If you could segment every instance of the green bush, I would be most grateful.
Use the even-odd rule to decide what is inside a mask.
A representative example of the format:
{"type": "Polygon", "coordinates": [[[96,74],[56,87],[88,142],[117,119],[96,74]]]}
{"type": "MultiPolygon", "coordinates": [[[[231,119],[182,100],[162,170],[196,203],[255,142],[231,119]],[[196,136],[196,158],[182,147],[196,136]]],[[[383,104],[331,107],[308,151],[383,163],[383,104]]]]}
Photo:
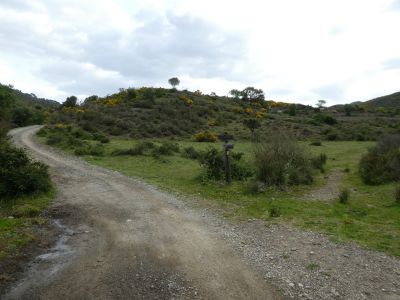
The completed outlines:
{"type": "Polygon", "coordinates": [[[376,146],[369,149],[367,153],[361,158],[359,165],[359,173],[364,183],[373,185],[396,181],[400,181],[400,135],[394,135],[390,136],[387,136],[379,140],[376,146]]]}
{"type": "Polygon", "coordinates": [[[314,141],[309,144],[312,146],[322,146],[322,142],[320,141],[314,141]]]}
{"type": "Polygon", "coordinates": [[[182,154],[183,157],[191,159],[197,159],[199,158],[201,154],[192,146],[189,146],[184,148],[182,154]]]}
{"type": "MultiPolygon", "coordinates": [[[[225,170],[225,164],[224,153],[214,148],[210,148],[202,153],[199,158],[200,165],[205,169],[205,178],[212,180],[220,180],[224,178],[225,170]]],[[[231,156],[231,173],[232,179],[237,180],[244,180],[248,178],[253,175],[253,170],[249,168],[248,164],[244,163],[240,159],[231,156]]]]}
{"type": "Polygon", "coordinates": [[[257,176],[258,180],[264,183],[268,186],[283,186],[287,184],[293,185],[300,184],[309,184],[313,182],[311,163],[310,155],[293,140],[283,134],[277,134],[270,138],[269,137],[269,142],[264,142],[256,144],[255,151],[255,162],[257,170],[257,176]]]}
{"type": "Polygon", "coordinates": [[[104,155],[104,146],[100,143],[98,143],[94,145],[88,143],[84,143],[83,145],[75,149],[74,154],[79,156],[84,155],[100,156],[104,155]]]}
{"type": "Polygon", "coordinates": [[[329,115],[325,114],[318,114],[313,117],[313,118],[316,122],[320,123],[324,123],[329,125],[333,125],[337,124],[337,120],[333,117],[329,115]]]}
{"type": "Polygon", "coordinates": [[[269,211],[269,216],[272,218],[276,217],[280,217],[281,215],[281,213],[279,207],[274,206],[270,208],[269,211]]]}
{"type": "Polygon", "coordinates": [[[349,203],[348,202],[350,196],[350,193],[348,189],[342,189],[339,194],[339,202],[343,204],[349,203]]]}
{"type": "Polygon", "coordinates": [[[53,134],[49,136],[48,135],[46,142],[49,145],[58,145],[63,142],[63,138],[62,137],[58,135],[53,134]]]}
{"type": "Polygon", "coordinates": [[[101,133],[93,133],[92,138],[93,140],[98,141],[104,144],[105,143],[109,143],[110,141],[110,139],[105,135],[101,133]]]}
{"type": "Polygon", "coordinates": [[[172,154],[177,153],[180,151],[179,146],[177,143],[166,141],[167,142],[162,142],[162,143],[159,147],[155,147],[153,150],[153,154],[162,155],[174,155],[172,154]]]}
{"type": "Polygon", "coordinates": [[[326,163],[327,159],[327,158],[326,154],[322,153],[321,154],[315,157],[313,157],[311,161],[312,165],[315,169],[319,169],[319,170],[323,171],[323,168],[326,163]]]}
{"type": "Polygon", "coordinates": [[[34,193],[48,192],[51,187],[50,175],[49,177],[47,166],[41,163],[31,161],[23,150],[15,148],[5,141],[2,141],[0,145],[0,198],[11,198],[34,193]]]}

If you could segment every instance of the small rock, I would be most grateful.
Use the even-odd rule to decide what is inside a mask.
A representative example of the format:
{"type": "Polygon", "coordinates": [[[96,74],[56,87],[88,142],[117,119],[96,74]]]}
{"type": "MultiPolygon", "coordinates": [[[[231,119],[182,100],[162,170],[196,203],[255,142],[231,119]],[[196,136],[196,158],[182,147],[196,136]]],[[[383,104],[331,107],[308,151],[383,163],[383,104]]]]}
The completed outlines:
{"type": "Polygon", "coordinates": [[[290,282],[289,285],[290,287],[294,287],[295,286],[294,283],[290,282]]]}
{"type": "Polygon", "coordinates": [[[14,217],[13,216],[9,216],[8,219],[14,219],[14,217]]]}
{"type": "Polygon", "coordinates": [[[313,255],[315,253],[312,251],[310,251],[309,254],[313,255]]]}
{"type": "Polygon", "coordinates": [[[298,282],[298,286],[301,288],[305,287],[302,285],[304,284],[299,283],[298,282]]]}

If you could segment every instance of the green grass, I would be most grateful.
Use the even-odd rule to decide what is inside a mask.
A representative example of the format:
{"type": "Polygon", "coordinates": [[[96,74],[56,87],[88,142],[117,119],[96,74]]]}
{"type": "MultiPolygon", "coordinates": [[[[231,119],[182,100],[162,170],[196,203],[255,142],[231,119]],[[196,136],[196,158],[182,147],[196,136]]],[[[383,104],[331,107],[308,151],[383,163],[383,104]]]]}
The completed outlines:
{"type": "MultiPolygon", "coordinates": [[[[298,186],[289,188],[284,191],[270,189],[263,193],[257,194],[250,194],[246,189],[248,182],[234,182],[231,186],[227,186],[221,182],[204,182],[200,180],[201,168],[197,161],[182,158],[178,155],[166,157],[166,163],[148,156],[115,156],[106,155],[102,157],[87,156],[83,157],[89,162],[104,167],[118,171],[128,176],[140,178],[147,182],[154,184],[166,190],[198,198],[202,204],[223,209],[226,216],[236,219],[246,219],[253,218],[260,219],[270,222],[285,222],[304,229],[326,233],[335,241],[353,241],[363,246],[382,251],[391,255],[400,256],[400,205],[395,205],[393,193],[396,184],[387,184],[379,186],[367,186],[362,183],[358,175],[358,162],[361,156],[374,143],[368,142],[330,142],[324,141],[322,146],[309,146],[309,142],[302,143],[315,155],[324,153],[328,156],[325,175],[335,169],[344,170],[348,168],[349,172],[344,172],[340,188],[348,188],[351,192],[348,204],[342,204],[338,201],[326,202],[308,201],[303,199],[312,189],[325,184],[326,179],[324,174],[317,174],[315,182],[312,186],[298,186]],[[280,212],[280,217],[271,217],[270,211],[274,208],[280,212]]],[[[131,140],[114,139],[106,147],[106,154],[118,149],[125,149],[132,146],[137,142],[131,140]]],[[[247,142],[235,142],[235,151],[246,153],[244,158],[251,164],[252,158],[252,144],[247,142]]],[[[199,150],[209,147],[221,147],[221,144],[197,143],[189,141],[179,141],[181,148],[191,146],[199,150]]]]}
{"type": "Polygon", "coordinates": [[[10,201],[0,201],[0,260],[4,259],[10,256],[18,256],[22,248],[36,239],[35,231],[33,230],[33,226],[43,224],[47,222],[46,218],[39,216],[40,212],[44,211],[48,206],[54,196],[54,190],[48,193],[34,196],[20,198],[10,201]]]}

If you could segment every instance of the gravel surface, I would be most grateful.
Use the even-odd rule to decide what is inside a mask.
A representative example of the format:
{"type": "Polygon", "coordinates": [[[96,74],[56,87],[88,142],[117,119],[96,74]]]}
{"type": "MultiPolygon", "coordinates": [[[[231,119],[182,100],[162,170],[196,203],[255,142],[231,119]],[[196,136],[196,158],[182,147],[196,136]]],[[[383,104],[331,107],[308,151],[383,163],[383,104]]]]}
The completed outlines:
{"type": "Polygon", "coordinates": [[[14,130],[12,134],[16,143],[29,149],[35,157],[49,164],[60,194],[52,208],[68,229],[68,239],[63,238],[66,249],[49,262],[40,261],[26,274],[26,278],[7,295],[6,299],[177,299],[281,299],[285,298],[304,299],[400,299],[400,260],[374,251],[367,250],[353,244],[334,243],[325,235],[299,230],[286,225],[269,225],[257,220],[234,224],[218,216],[215,210],[200,208],[194,199],[184,199],[164,193],[145,183],[124,177],[118,173],[89,165],[77,158],[68,156],[33,142],[32,137],[38,126],[14,130]],[[41,273],[44,280],[37,280],[41,273]]]}
{"type": "Polygon", "coordinates": [[[41,126],[33,126],[13,130],[10,134],[18,146],[25,147],[33,156],[49,165],[53,179],[57,187],[58,195],[52,208],[52,214],[60,218],[59,225],[64,227],[65,234],[60,237],[60,241],[48,255],[41,256],[20,282],[2,298],[6,299],[283,299],[280,294],[238,251],[223,240],[223,230],[218,231],[204,219],[200,211],[187,207],[183,202],[168,194],[158,191],[151,186],[121,175],[115,172],[90,165],[79,159],[58,152],[35,142],[34,135],[41,126]]]}

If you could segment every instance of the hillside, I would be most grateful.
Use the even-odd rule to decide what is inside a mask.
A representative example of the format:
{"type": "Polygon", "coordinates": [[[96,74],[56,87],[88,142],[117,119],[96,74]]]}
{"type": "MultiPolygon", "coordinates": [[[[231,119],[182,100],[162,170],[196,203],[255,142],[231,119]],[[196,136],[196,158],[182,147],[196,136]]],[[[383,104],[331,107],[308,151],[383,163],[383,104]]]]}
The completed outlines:
{"type": "Polygon", "coordinates": [[[135,138],[169,137],[192,138],[194,134],[201,132],[208,132],[219,133],[228,132],[234,134],[237,139],[250,139],[253,135],[252,130],[261,136],[277,130],[288,132],[299,139],[338,140],[374,140],[383,133],[397,132],[400,128],[400,119],[397,114],[384,112],[368,113],[363,110],[355,110],[348,114],[344,109],[332,110],[322,110],[299,104],[291,104],[260,99],[247,99],[236,97],[220,97],[214,94],[210,95],[205,95],[200,92],[182,91],[171,89],[142,87],[138,89],[128,88],[103,98],[95,96],[88,97],[81,105],[71,104],[66,104],[57,109],[49,118],[50,124],[74,124],[91,133],[100,132],[114,136],[122,136],[135,138]]]}
{"type": "Polygon", "coordinates": [[[43,98],[37,98],[36,95],[26,93],[14,88],[13,86],[4,85],[0,83],[0,90],[8,95],[13,98],[13,100],[8,108],[9,112],[10,112],[7,117],[8,118],[7,122],[13,127],[24,126],[34,124],[42,124],[46,119],[53,109],[57,108],[60,104],[56,101],[43,98]]]}
{"type": "Polygon", "coordinates": [[[400,92],[397,92],[392,94],[376,98],[362,103],[362,105],[364,105],[369,108],[389,108],[400,109],[400,92]]]}

